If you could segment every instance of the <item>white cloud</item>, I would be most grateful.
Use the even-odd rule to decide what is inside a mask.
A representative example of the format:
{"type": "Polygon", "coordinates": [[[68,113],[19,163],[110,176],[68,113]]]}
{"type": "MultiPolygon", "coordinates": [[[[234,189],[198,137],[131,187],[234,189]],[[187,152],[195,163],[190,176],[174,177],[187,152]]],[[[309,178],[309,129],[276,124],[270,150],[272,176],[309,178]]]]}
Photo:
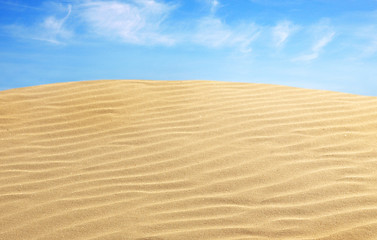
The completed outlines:
{"type": "Polygon", "coordinates": [[[316,25],[308,29],[314,39],[318,39],[312,45],[310,53],[304,54],[292,60],[297,61],[311,61],[318,58],[320,54],[327,45],[333,40],[335,35],[335,31],[333,30],[332,29],[329,23],[329,20],[326,19],[321,21],[316,25]]]}
{"type": "Polygon", "coordinates": [[[317,53],[329,43],[333,40],[335,33],[336,32],[331,32],[329,33],[328,33],[321,38],[313,45],[312,50],[312,51],[317,53]]]}
{"type": "MultiPolygon", "coordinates": [[[[74,0],[72,5],[64,6],[60,4],[53,4],[53,8],[47,8],[48,2],[44,6],[45,11],[52,11],[46,18],[41,17],[37,23],[26,26],[15,25],[7,27],[18,37],[39,40],[57,44],[64,43],[74,36],[88,38],[101,36],[107,40],[119,40],[127,44],[150,45],[163,45],[184,44],[199,45],[211,48],[224,48],[233,49],[240,52],[247,53],[252,52],[252,45],[257,38],[261,37],[263,40],[256,42],[262,51],[272,42],[276,48],[282,48],[295,33],[300,30],[298,38],[300,42],[294,48],[303,54],[292,60],[299,61],[310,61],[318,58],[328,44],[333,40],[335,33],[326,19],[312,26],[306,26],[306,32],[303,26],[299,26],[292,22],[285,20],[278,21],[274,26],[263,26],[248,22],[240,24],[234,23],[228,24],[224,19],[215,14],[221,4],[220,0],[200,0],[200,3],[206,6],[206,16],[198,19],[192,19],[185,22],[173,22],[180,18],[170,19],[166,18],[177,7],[166,0],[113,0],[109,1],[103,0],[74,0]],[[301,52],[302,45],[309,43],[306,51],[301,52]]],[[[372,55],[377,51],[377,44],[374,40],[366,51],[372,55]]],[[[290,54],[287,58],[292,59],[290,54]]]]}
{"type": "Polygon", "coordinates": [[[211,10],[212,13],[216,12],[216,11],[219,6],[219,1],[215,0],[210,0],[211,10]]]}
{"type": "Polygon", "coordinates": [[[67,11],[68,11],[66,15],[66,16],[61,19],[59,19],[54,16],[50,16],[44,19],[43,23],[41,24],[40,24],[42,31],[40,36],[34,36],[33,39],[51,42],[54,43],[60,43],[59,39],[66,39],[72,36],[72,32],[64,28],[64,25],[70,15],[72,10],[72,6],[68,4],[67,11]]]}
{"type": "Polygon", "coordinates": [[[285,43],[290,35],[291,35],[296,31],[298,30],[298,26],[295,25],[289,21],[285,21],[287,20],[279,22],[275,27],[272,28],[272,33],[274,42],[276,47],[282,47],[285,43]]]}
{"type": "Polygon", "coordinates": [[[6,1],[0,0],[0,5],[4,5],[10,8],[23,9],[21,8],[36,10],[41,10],[40,8],[31,6],[30,5],[22,4],[12,1],[6,1]]]}
{"type": "Polygon", "coordinates": [[[9,25],[4,28],[12,35],[18,38],[25,39],[31,39],[36,40],[43,41],[56,44],[62,44],[64,40],[68,39],[73,36],[73,32],[69,30],[65,27],[65,23],[70,16],[72,11],[72,7],[73,6],[69,5],[61,10],[65,11],[65,16],[61,18],[54,16],[49,16],[43,19],[43,21],[35,23],[29,26],[17,25],[9,25]]]}
{"type": "Polygon", "coordinates": [[[241,52],[251,52],[251,43],[257,38],[259,34],[258,29],[254,24],[245,25],[241,25],[234,27],[229,26],[222,22],[219,18],[209,17],[205,17],[199,21],[196,32],[194,35],[193,41],[198,44],[213,48],[226,47],[234,47],[238,48],[241,52]]]}
{"type": "Polygon", "coordinates": [[[172,9],[173,6],[162,3],[152,0],[135,0],[130,3],[124,3],[116,1],[88,1],[82,5],[82,11],[80,15],[88,25],[89,28],[96,34],[111,38],[118,38],[127,43],[140,44],[165,44],[169,45],[174,43],[174,39],[166,35],[161,33],[161,23],[172,9]]]}
{"type": "Polygon", "coordinates": [[[219,0],[196,0],[199,2],[205,6],[205,7],[209,9],[212,15],[216,13],[217,10],[221,5],[219,0]]]}

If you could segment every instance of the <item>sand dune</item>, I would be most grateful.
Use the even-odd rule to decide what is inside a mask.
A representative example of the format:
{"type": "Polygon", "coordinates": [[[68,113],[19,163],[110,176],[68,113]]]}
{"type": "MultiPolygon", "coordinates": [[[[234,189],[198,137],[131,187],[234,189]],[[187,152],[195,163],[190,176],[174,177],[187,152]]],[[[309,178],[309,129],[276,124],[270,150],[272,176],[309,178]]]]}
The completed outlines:
{"type": "Polygon", "coordinates": [[[56,84],[0,91],[0,239],[33,239],[38,240],[69,239],[268,239],[377,239],[377,98],[325,91],[311,90],[263,84],[233,83],[205,81],[92,81],[56,84]]]}

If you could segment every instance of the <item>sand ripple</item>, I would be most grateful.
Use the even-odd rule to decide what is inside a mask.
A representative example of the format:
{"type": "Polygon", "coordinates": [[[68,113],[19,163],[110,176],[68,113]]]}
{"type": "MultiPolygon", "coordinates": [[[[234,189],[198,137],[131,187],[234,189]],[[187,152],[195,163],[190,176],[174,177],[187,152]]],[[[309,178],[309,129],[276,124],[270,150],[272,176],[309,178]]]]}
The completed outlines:
{"type": "Polygon", "coordinates": [[[377,239],[377,98],[333,92],[301,89],[274,85],[201,81],[129,81],[92,81],[55,84],[9,90],[0,92],[0,239],[146,239],[359,239],[377,239]]]}

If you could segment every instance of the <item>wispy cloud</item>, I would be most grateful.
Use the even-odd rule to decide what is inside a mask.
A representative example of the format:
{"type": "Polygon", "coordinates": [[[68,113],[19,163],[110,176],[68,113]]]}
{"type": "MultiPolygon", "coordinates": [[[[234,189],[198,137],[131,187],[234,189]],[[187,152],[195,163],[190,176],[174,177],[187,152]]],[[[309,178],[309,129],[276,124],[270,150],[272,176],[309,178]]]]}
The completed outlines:
{"type": "Polygon", "coordinates": [[[163,34],[160,26],[165,18],[174,7],[174,6],[164,3],[151,0],[136,0],[126,3],[115,1],[88,1],[81,5],[82,10],[80,14],[81,18],[85,21],[93,33],[110,38],[118,38],[127,43],[140,44],[165,44],[169,45],[174,43],[174,39],[166,34],[163,34]]]}
{"type": "MultiPolygon", "coordinates": [[[[272,48],[287,50],[278,55],[294,61],[311,61],[320,57],[326,48],[337,36],[336,40],[343,43],[343,49],[347,48],[352,50],[348,54],[368,56],[374,56],[377,52],[377,38],[375,32],[375,27],[360,33],[361,25],[355,24],[353,28],[348,25],[333,27],[329,19],[322,20],[313,25],[303,23],[299,25],[295,22],[284,18],[274,24],[259,24],[250,18],[240,19],[231,18],[226,15],[220,15],[219,8],[226,10],[230,5],[221,5],[226,1],[216,0],[199,0],[195,2],[206,11],[200,12],[190,19],[179,17],[180,10],[175,12],[180,5],[178,0],[70,0],[67,5],[46,1],[38,6],[43,10],[32,16],[35,22],[26,23],[22,25],[18,23],[0,27],[7,30],[6,34],[10,34],[17,38],[37,40],[55,44],[69,43],[72,39],[84,39],[88,41],[98,38],[105,42],[110,41],[119,41],[126,44],[149,45],[181,46],[185,44],[198,45],[216,49],[225,48],[231,48],[236,51],[247,53],[251,52],[254,46],[254,53],[266,56],[277,57],[273,54],[269,55],[272,48]],[[50,4],[57,8],[49,8],[50,4]]],[[[0,4],[22,8],[27,6],[15,2],[0,0],[0,4]]],[[[300,4],[305,1],[299,0],[291,0],[284,3],[300,4]]],[[[261,5],[268,3],[260,0],[250,0],[261,5]]],[[[335,46],[341,54],[346,55],[345,51],[341,50],[339,46],[335,46]]],[[[270,5],[275,3],[271,0],[267,0],[270,5]]]]}
{"type": "Polygon", "coordinates": [[[5,6],[15,9],[28,9],[39,10],[43,10],[40,8],[24,4],[18,3],[14,1],[8,1],[0,0],[0,7],[1,5],[5,6]]]}
{"type": "Polygon", "coordinates": [[[198,2],[204,6],[209,10],[211,14],[215,14],[218,9],[221,5],[219,0],[197,0],[198,2]]]}
{"type": "Polygon", "coordinates": [[[70,16],[72,11],[72,5],[68,5],[62,9],[65,13],[64,17],[59,18],[55,16],[49,16],[45,17],[42,21],[37,22],[32,25],[28,26],[24,25],[9,25],[4,27],[10,34],[18,38],[25,39],[31,39],[36,40],[43,41],[55,44],[61,44],[65,40],[73,36],[73,32],[69,30],[65,27],[65,23],[70,16]]]}
{"type": "Polygon", "coordinates": [[[285,21],[278,22],[276,26],[272,28],[272,33],[275,46],[276,47],[282,47],[290,36],[299,29],[299,27],[291,22],[286,20],[283,20],[285,21]]]}
{"type": "Polygon", "coordinates": [[[252,23],[248,23],[234,24],[230,25],[226,23],[225,19],[217,16],[216,12],[222,5],[219,0],[200,0],[201,4],[204,4],[209,11],[205,16],[193,21],[191,25],[192,29],[189,30],[190,34],[182,34],[185,36],[181,40],[194,44],[216,49],[225,48],[231,48],[235,49],[239,52],[248,53],[252,51],[251,44],[259,35],[259,30],[256,24],[252,23]]]}
{"type": "Polygon", "coordinates": [[[230,26],[224,23],[221,19],[213,17],[206,17],[200,20],[199,20],[196,32],[194,35],[193,40],[195,43],[213,48],[226,47],[237,47],[240,51],[245,52],[251,52],[251,43],[258,37],[259,33],[257,26],[254,24],[250,24],[234,26],[230,26]]]}
{"type": "Polygon", "coordinates": [[[335,32],[332,32],[328,33],[318,40],[313,46],[312,50],[317,53],[329,43],[332,41],[335,34],[335,32]]]}
{"type": "Polygon", "coordinates": [[[311,53],[302,55],[294,59],[296,61],[311,61],[319,57],[319,54],[324,47],[333,40],[334,36],[335,36],[335,32],[332,32],[325,35],[316,42],[313,44],[311,53]]]}
{"type": "Polygon", "coordinates": [[[335,32],[332,28],[330,24],[328,19],[323,19],[325,20],[322,20],[317,24],[308,29],[308,30],[313,37],[314,39],[318,39],[312,45],[310,53],[304,54],[298,57],[293,59],[295,61],[311,61],[318,58],[320,54],[327,45],[333,40],[335,36],[335,32]]]}
{"type": "Polygon", "coordinates": [[[58,39],[66,39],[72,36],[72,32],[63,27],[70,15],[72,10],[72,6],[68,4],[67,9],[67,14],[63,18],[59,19],[54,16],[50,16],[45,19],[41,25],[41,27],[42,31],[40,36],[34,36],[33,38],[37,40],[47,41],[49,42],[56,43],[60,43],[58,39]]]}
{"type": "Polygon", "coordinates": [[[211,13],[215,13],[219,6],[220,5],[218,0],[209,0],[209,3],[211,7],[211,9],[210,7],[211,13]]]}

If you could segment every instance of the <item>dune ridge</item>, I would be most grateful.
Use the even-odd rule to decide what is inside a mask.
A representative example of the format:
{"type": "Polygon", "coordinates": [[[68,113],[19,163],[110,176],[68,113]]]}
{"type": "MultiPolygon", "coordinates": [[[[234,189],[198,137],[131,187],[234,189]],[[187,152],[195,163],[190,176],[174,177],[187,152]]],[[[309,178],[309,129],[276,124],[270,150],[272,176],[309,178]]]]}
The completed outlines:
{"type": "Polygon", "coordinates": [[[0,91],[0,239],[196,239],[377,239],[377,98],[335,92],[295,88],[276,85],[203,81],[100,80],[54,84],[0,91]]]}

